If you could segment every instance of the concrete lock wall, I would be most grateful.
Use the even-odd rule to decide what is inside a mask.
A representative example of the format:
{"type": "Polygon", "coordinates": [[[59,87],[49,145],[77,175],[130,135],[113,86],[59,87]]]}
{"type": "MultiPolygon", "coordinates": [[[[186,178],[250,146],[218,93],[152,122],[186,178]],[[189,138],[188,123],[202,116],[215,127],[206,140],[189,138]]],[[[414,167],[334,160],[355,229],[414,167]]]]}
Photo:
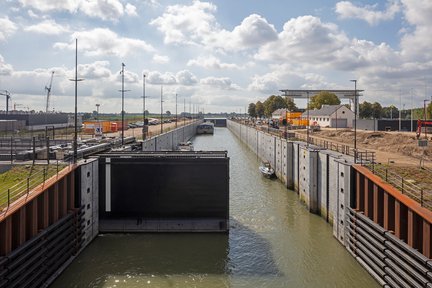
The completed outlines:
{"type": "Polygon", "coordinates": [[[301,142],[287,140],[229,120],[226,126],[238,137],[263,161],[268,161],[275,170],[277,176],[286,187],[298,193],[301,201],[305,203],[310,212],[320,215],[328,222],[333,225],[333,235],[345,246],[345,214],[351,200],[351,170],[352,158],[336,152],[322,149],[318,147],[301,142]]]}
{"type": "Polygon", "coordinates": [[[99,186],[98,181],[99,177],[98,164],[98,159],[91,159],[86,161],[80,165],[80,203],[83,208],[84,214],[83,216],[84,220],[84,227],[83,231],[84,237],[84,243],[83,247],[87,246],[98,234],[99,230],[99,203],[99,186]]]}
{"type": "Polygon", "coordinates": [[[192,138],[196,133],[196,127],[203,122],[200,120],[188,125],[180,127],[170,131],[164,133],[143,141],[142,147],[142,151],[170,151],[175,150],[180,142],[185,142],[192,138]]]}

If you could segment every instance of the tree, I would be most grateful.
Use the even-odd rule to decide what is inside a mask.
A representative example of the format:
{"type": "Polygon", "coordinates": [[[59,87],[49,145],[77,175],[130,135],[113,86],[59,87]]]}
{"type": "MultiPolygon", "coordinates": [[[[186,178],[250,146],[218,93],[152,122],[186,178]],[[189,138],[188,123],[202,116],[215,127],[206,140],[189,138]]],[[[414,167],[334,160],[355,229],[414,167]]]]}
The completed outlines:
{"type": "Polygon", "coordinates": [[[373,119],[379,119],[381,118],[383,113],[383,109],[380,103],[376,102],[375,101],[372,105],[372,115],[373,119]]]}
{"type": "Polygon", "coordinates": [[[166,111],[165,115],[166,114],[168,116],[172,115],[171,114],[171,112],[170,111],[166,111]]]}
{"type": "Polygon", "coordinates": [[[366,101],[362,102],[364,103],[360,103],[359,108],[359,114],[360,118],[368,119],[372,118],[373,113],[372,104],[366,101]]]}
{"type": "Polygon", "coordinates": [[[298,109],[296,105],[293,100],[293,99],[286,97],[286,107],[289,111],[294,112],[294,111],[298,111],[298,109]]]}
{"type": "Polygon", "coordinates": [[[264,106],[262,102],[261,101],[257,101],[257,103],[255,105],[255,110],[258,117],[258,118],[262,118],[264,115],[264,106]]]}
{"type": "Polygon", "coordinates": [[[270,117],[275,110],[283,108],[287,108],[287,104],[285,100],[280,96],[271,95],[265,100],[264,105],[264,114],[268,117],[270,117]]]}
{"type": "Polygon", "coordinates": [[[331,93],[327,91],[321,91],[321,92],[311,98],[308,108],[311,109],[321,109],[322,105],[338,105],[341,103],[339,98],[333,93],[331,93]]]}
{"type": "Polygon", "coordinates": [[[255,118],[257,117],[256,108],[256,104],[254,103],[250,103],[248,107],[248,113],[250,117],[255,118]]]}
{"type": "Polygon", "coordinates": [[[432,102],[428,104],[427,109],[427,114],[426,118],[429,119],[431,119],[432,117],[431,118],[432,112],[432,102]]]}
{"type": "Polygon", "coordinates": [[[382,108],[382,117],[385,118],[390,119],[394,119],[398,118],[398,116],[399,110],[394,105],[390,105],[390,106],[382,108]]]}

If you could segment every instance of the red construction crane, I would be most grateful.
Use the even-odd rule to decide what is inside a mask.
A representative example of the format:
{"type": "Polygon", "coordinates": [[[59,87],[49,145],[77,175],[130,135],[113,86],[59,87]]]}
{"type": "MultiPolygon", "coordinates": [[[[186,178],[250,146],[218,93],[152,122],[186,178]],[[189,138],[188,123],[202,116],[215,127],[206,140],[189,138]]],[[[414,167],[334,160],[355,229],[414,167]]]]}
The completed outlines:
{"type": "Polygon", "coordinates": [[[54,71],[51,72],[51,77],[50,81],[49,86],[45,86],[45,90],[47,91],[46,106],[46,113],[50,112],[49,111],[49,104],[51,92],[52,83],[54,74],[54,71]]]}
{"type": "Polygon", "coordinates": [[[422,125],[426,130],[426,126],[431,126],[432,128],[432,121],[427,121],[418,119],[417,124],[416,138],[419,139],[419,138],[421,134],[422,125]]]}

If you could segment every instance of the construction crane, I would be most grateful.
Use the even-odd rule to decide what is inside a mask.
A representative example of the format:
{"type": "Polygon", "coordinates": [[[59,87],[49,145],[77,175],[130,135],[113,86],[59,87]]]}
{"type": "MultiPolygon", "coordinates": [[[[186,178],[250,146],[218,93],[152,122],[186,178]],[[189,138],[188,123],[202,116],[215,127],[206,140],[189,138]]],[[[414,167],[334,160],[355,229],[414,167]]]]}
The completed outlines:
{"type": "Polygon", "coordinates": [[[9,100],[11,99],[10,92],[6,90],[0,90],[3,92],[0,92],[0,95],[4,95],[6,98],[6,114],[8,114],[9,108],[9,100]]]}
{"type": "Polygon", "coordinates": [[[51,75],[49,86],[45,86],[45,90],[47,91],[46,106],[46,113],[50,112],[49,111],[49,104],[51,92],[53,78],[54,74],[54,70],[53,72],[52,70],[51,75]]]}

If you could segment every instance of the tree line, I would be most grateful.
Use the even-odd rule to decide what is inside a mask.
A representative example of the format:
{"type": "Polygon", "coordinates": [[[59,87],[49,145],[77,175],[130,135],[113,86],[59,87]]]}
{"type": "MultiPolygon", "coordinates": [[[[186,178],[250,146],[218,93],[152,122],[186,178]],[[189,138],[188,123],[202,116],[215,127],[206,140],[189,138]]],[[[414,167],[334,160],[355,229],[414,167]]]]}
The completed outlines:
{"type": "MultiPolygon", "coordinates": [[[[273,112],[279,109],[286,109],[291,112],[302,112],[306,111],[297,107],[293,100],[288,97],[277,95],[270,95],[264,102],[258,101],[255,103],[250,103],[248,106],[248,115],[253,118],[261,118],[265,117],[270,118],[273,112]]],[[[399,110],[396,106],[392,105],[384,107],[378,102],[371,103],[366,101],[359,104],[359,117],[363,119],[380,119],[384,118],[391,119],[395,119],[399,118],[399,110]]],[[[326,91],[321,91],[321,92],[311,97],[308,105],[308,109],[321,109],[322,105],[340,105],[341,103],[340,99],[333,93],[326,91]]],[[[413,119],[420,119],[424,118],[424,108],[413,108],[412,113],[410,109],[403,109],[401,112],[401,119],[411,119],[411,112],[413,119]]],[[[427,114],[426,118],[431,119],[432,111],[432,102],[427,107],[427,114]]]]}

